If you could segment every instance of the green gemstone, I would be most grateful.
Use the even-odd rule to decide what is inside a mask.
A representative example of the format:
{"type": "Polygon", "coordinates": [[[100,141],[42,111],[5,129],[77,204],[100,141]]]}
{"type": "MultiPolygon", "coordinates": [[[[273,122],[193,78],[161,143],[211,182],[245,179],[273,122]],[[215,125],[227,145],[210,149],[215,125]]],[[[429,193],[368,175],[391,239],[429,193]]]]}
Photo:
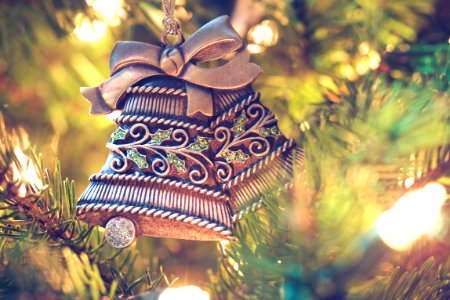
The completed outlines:
{"type": "Polygon", "coordinates": [[[243,163],[250,157],[246,154],[241,150],[233,151],[229,150],[225,150],[221,155],[227,162],[239,162],[243,163]]]}
{"type": "Polygon", "coordinates": [[[145,168],[146,168],[149,166],[146,160],[146,156],[139,153],[136,149],[132,148],[127,148],[127,158],[128,158],[134,162],[140,169],[145,168]]]}
{"type": "Polygon", "coordinates": [[[248,120],[246,117],[245,113],[242,113],[239,117],[235,119],[234,123],[233,128],[232,128],[235,134],[238,135],[243,132],[245,128],[245,124],[246,124],[248,120]]]}
{"type": "Polygon", "coordinates": [[[195,151],[200,152],[208,148],[209,145],[211,141],[211,139],[203,137],[198,137],[196,141],[192,143],[188,146],[188,149],[195,151]]]}
{"type": "Polygon", "coordinates": [[[259,132],[261,136],[266,137],[270,136],[277,137],[281,135],[282,134],[278,127],[277,126],[273,126],[269,128],[263,128],[259,129],[259,132]]]}
{"type": "Polygon", "coordinates": [[[172,154],[168,154],[168,158],[169,162],[175,166],[178,171],[183,172],[187,171],[185,164],[185,161],[177,157],[176,155],[172,154]]]}
{"type": "Polygon", "coordinates": [[[125,139],[125,138],[127,134],[127,130],[125,130],[120,127],[118,129],[111,134],[111,137],[109,141],[110,142],[112,143],[117,140],[121,140],[125,139]]]}
{"type": "Polygon", "coordinates": [[[151,139],[149,142],[149,144],[155,144],[160,145],[161,143],[169,138],[172,132],[172,129],[164,130],[160,130],[158,129],[156,133],[151,135],[151,139]]]}

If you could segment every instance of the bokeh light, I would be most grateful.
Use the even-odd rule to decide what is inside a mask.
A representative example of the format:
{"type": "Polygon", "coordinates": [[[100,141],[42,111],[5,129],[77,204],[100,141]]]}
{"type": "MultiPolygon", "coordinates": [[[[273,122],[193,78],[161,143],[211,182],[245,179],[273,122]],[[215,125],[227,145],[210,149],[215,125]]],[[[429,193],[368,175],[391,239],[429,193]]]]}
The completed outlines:
{"type": "Polygon", "coordinates": [[[90,20],[89,18],[79,15],[77,17],[76,26],[74,30],[74,33],[77,38],[82,41],[92,43],[99,41],[106,33],[107,25],[105,22],[97,20],[90,20]]]}
{"type": "Polygon", "coordinates": [[[249,43],[247,49],[252,53],[261,53],[266,49],[264,48],[274,46],[278,41],[279,32],[278,34],[278,28],[275,22],[270,20],[265,20],[260,23],[252,27],[248,32],[247,36],[249,43]]]}
{"type": "Polygon", "coordinates": [[[161,294],[158,299],[161,300],[177,300],[181,299],[188,300],[209,300],[210,298],[209,294],[207,292],[196,286],[191,285],[189,286],[180,287],[174,288],[168,288],[164,290],[161,294]]]}
{"type": "Polygon", "coordinates": [[[34,163],[33,163],[29,157],[25,155],[20,146],[14,148],[14,153],[17,159],[17,163],[13,165],[14,178],[21,182],[18,188],[18,195],[21,197],[25,197],[27,194],[26,183],[38,190],[42,188],[43,184],[39,177],[39,175],[34,163]]]}
{"type": "Polygon", "coordinates": [[[381,239],[390,247],[397,250],[403,250],[407,248],[418,238],[426,234],[432,234],[438,224],[441,208],[446,199],[446,192],[445,187],[438,183],[428,183],[425,187],[408,193],[403,196],[387,211],[381,215],[377,222],[377,231],[381,239]]]}
{"type": "Polygon", "coordinates": [[[111,26],[116,26],[120,24],[121,20],[126,17],[126,12],[124,2],[123,0],[87,0],[86,3],[94,9],[100,19],[107,24],[111,26]]]}

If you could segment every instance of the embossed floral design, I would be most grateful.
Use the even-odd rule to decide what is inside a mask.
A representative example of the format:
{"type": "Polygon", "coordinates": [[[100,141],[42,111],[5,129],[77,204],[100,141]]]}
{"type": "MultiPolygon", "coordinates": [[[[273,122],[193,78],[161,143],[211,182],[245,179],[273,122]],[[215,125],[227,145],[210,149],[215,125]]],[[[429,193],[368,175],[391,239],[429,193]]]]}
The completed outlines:
{"type": "Polygon", "coordinates": [[[140,167],[147,168],[156,175],[162,177],[168,176],[173,165],[180,172],[188,172],[188,177],[191,182],[197,184],[203,184],[208,180],[209,172],[209,168],[213,168],[213,163],[209,157],[202,153],[202,149],[206,149],[210,143],[211,139],[204,137],[199,137],[193,142],[186,129],[180,128],[175,129],[171,128],[166,130],[158,129],[156,133],[152,133],[149,126],[143,123],[137,123],[129,128],[128,134],[133,140],[123,144],[115,144],[111,143],[106,146],[118,156],[111,159],[110,168],[117,172],[122,173],[129,169],[129,165],[128,160],[132,160],[140,167]],[[137,154],[143,153],[141,150],[145,151],[144,159],[145,163],[137,154]],[[171,142],[167,145],[161,145],[165,141],[171,142]],[[144,165],[148,162],[147,166],[144,165]]]}
{"type": "Polygon", "coordinates": [[[168,161],[173,165],[174,165],[177,170],[181,172],[186,172],[187,170],[185,165],[185,161],[177,157],[176,155],[169,153],[168,156],[168,161]]]}
{"type": "Polygon", "coordinates": [[[245,123],[246,124],[248,120],[245,114],[245,112],[243,112],[239,117],[235,119],[234,123],[233,128],[232,128],[236,136],[240,134],[244,131],[245,127],[245,123]]]}
{"type": "Polygon", "coordinates": [[[134,162],[140,169],[146,168],[149,166],[146,160],[146,156],[139,153],[136,149],[132,148],[127,148],[127,158],[128,158],[134,162]]]}
{"type": "Polygon", "coordinates": [[[117,130],[112,133],[109,142],[111,142],[112,143],[118,140],[124,140],[127,134],[127,130],[125,130],[120,127],[117,130]]]}
{"type": "Polygon", "coordinates": [[[275,125],[276,121],[273,114],[269,112],[260,104],[254,103],[246,108],[239,117],[237,117],[231,130],[225,126],[220,126],[215,129],[214,134],[214,138],[218,141],[222,143],[221,147],[215,156],[216,178],[221,182],[226,182],[230,180],[233,174],[233,167],[229,162],[244,162],[251,157],[261,157],[268,154],[271,148],[271,144],[267,138],[269,135],[278,136],[278,129],[275,125]],[[233,151],[229,149],[236,149],[237,146],[243,150],[233,151]]]}
{"type": "Polygon", "coordinates": [[[220,155],[228,162],[236,162],[243,163],[250,157],[246,154],[241,150],[234,151],[230,150],[226,150],[220,155]]]}
{"type": "Polygon", "coordinates": [[[276,137],[281,136],[282,133],[281,132],[277,126],[271,126],[273,127],[265,128],[260,128],[259,131],[258,131],[261,136],[266,137],[271,136],[276,137]]]}
{"type": "Polygon", "coordinates": [[[147,143],[151,144],[155,144],[159,145],[164,141],[168,139],[172,133],[173,129],[163,130],[158,129],[156,133],[151,135],[151,140],[147,143]]]}
{"type": "Polygon", "coordinates": [[[208,148],[209,145],[212,139],[199,136],[195,142],[190,144],[188,147],[188,149],[200,152],[208,148]]]}

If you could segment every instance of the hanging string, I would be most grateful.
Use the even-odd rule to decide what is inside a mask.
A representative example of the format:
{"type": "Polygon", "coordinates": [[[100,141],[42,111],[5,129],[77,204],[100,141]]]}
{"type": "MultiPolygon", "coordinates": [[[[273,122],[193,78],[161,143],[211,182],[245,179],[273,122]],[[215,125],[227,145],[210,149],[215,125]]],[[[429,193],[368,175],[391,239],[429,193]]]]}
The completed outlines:
{"type": "Polygon", "coordinates": [[[178,36],[177,44],[181,44],[184,40],[181,29],[181,24],[179,20],[174,17],[175,4],[175,0],[162,0],[162,8],[164,12],[165,16],[162,22],[163,24],[163,30],[161,38],[162,43],[167,45],[168,41],[167,39],[169,35],[178,36]]]}

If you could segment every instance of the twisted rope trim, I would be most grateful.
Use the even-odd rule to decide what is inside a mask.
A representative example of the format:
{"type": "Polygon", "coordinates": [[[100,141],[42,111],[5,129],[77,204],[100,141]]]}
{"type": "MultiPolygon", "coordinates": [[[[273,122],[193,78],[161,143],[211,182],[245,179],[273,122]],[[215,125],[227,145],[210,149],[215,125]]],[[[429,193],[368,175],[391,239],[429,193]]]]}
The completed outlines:
{"type": "Polygon", "coordinates": [[[232,231],[227,227],[201,218],[197,218],[183,214],[162,209],[151,208],[132,206],[113,204],[93,204],[84,204],[77,206],[77,215],[81,215],[91,211],[93,212],[102,211],[104,212],[107,211],[110,213],[115,212],[120,212],[134,214],[157,217],[162,218],[160,219],[166,218],[170,220],[182,221],[185,223],[187,223],[208,229],[212,229],[214,231],[219,233],[224,236],[228,236],[232,235],[232,231]]]}
{"type": "Polygon", "coordinates": [[[229,196],[220,191],[217,191],[198,187],[188,183],[184,183],[177,181],[158,177],[139,175],[141,176],[135,175],[127,174],[95,174],[90,177],[90,181],[116,180],[136,180],[140,182],[158,183],[176,187],[179,187],[194,191],[207,196],[211,196],[228,201],[229,201],[229,196]]]}
{"type": "MultiPolygon", "coordinates": [[[[240,110],[247,105],[256,100],[260,98],[260,93],[257,93],[250,95],[245,99],[228,110],[211,122],[209,128],[205,126],[195,124],[183,121],[179,121],[171,119],[157,117],[132,115],[122,115],[113,120],[118,124],[130,122],[138,122],[153,123],[171,126],[175,126],[184,128],[193,129],[207,133],[212,133],[212,131],[219,123],[223,121],[228,117],[240,110]]],[[[140,91],[138,90],[146,87],[145,87],[140,87],[128,88],[127,93],[129,89],[132,93],[136,88],[136,91],[140,91]]],[[[173,88],[167,91],[174,90],[173,88]]],[[[182,90],[180,89],[175,92],[182,90]]]]}
{"type": "Polygon", "coordinates": [[[242,220],[244,217],[251,213],[253,213],[263,206],[263,200],[261,199],[257,201],[243,209],[242,209],[236,213],[232,216],[232,222],[235,223],[242,220]]]}
{"type": "Polygon", "coordinates": [[[212,129],[216,127],[219,123],[223,121],[228,117],[242,109],[243,107],[260,98],[260,94],[261,93],[257,92],[251,95],[250,95],[245,99],[231,108],[220,116],[215,119],[210,125],[210,129],[212,129]]]}
{"type": "Polygon", "coordinates": [[[222,184],[222,189],[230,188],[243,181],[250,176],[273,160],[280,155],[286,151],[286,150],[294,145],[294,140],[292,139],[288,139],[284,144],[277,148],[277,150],[272,152],[270,156],[268,156],[265,158],[256,163],[250,168],[242,172],[228,182],[224,184],[222,184]]]}
{"type": "Polygon", "coordinates": [[[178,95],[183,97],[187,95],[187,94],[183,89],[179,89],[163,87],[158,87],[148,86],[150,87],[142,86],[137,86],[133,87],[129,87],[126,91],[127,94],[142,93],[154,93],[172,95],[178,95]]]}
{"type": "MultiPolygon", "coordinates": [[[[240,221],[244,218],[250,214],[255,212],[261,208],[264,204],[264,203],[263,199],[259,199],[259,200],[248,206],[247,207],[240,210],[234,214],[232,216],[232,222],[235,223],[240,221]]],[[[278,188],[275,194],[278,195],[283,191],[292,188],[294,184],[291,182],[292,183],[287,183],[282,187],[278,188]]]]}
{"type": "Polygon", "coordinates": [[[154,117],[147,116],[149,117],[134,115],[121,115],[113,121],[119,124],[130,122],[137,122],[152,123],[165,125],[174,126],[190,129],[195,129],[202,132],[206,133],[210,133],[210,129],[203,126],[194,124],[187,122],[164,118],[154,117]]]}

